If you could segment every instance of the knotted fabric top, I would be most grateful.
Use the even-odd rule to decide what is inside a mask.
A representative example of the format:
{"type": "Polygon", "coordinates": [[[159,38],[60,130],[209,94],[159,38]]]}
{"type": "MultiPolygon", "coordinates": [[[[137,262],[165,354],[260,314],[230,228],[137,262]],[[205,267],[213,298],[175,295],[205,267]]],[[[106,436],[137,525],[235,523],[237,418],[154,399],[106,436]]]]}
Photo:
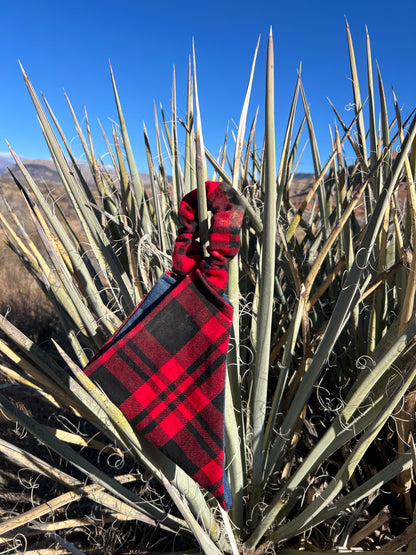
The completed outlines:
{"type": "Polygon", "coordinates": [[[179,228],[173,254],[173,271],[179,278],[191,273],[197,267],[217,290],[219,294],[223,294],[226,288],[228,277],[227,265],[230,260],[238,253],[240,245],[240,232],[244,211],[240,197],[233,187],[225,183],[206,181],[207,208],[212,214],[208,236],[208,258],[204,258],[202,245],[199,241],[197,200],[197,190],[192,191],[183,198],[178,211],[179,228]]]}

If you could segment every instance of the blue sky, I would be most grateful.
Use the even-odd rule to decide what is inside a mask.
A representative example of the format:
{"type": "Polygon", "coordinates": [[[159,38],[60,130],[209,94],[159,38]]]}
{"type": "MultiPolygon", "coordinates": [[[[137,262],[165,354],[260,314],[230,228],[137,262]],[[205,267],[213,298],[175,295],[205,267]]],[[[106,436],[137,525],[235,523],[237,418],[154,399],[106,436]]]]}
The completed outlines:
{"type": "MultiPolygon", "coordinates": [[[[322,159],[326,158],[330,149],[328,125],[333,125],[335,119],[326,97],[333,102],[346,121],[350,121],[353,113],[347,109],[352,101],[345,23],[347,17],[353,37],[362,89],[362,97],[366,97],[365,26],[369,28],[373,59],[379,63],[392,117],[391,86],[406,115],[416,106],[416,75],[415,70],[416,36],[414,29],[416,10],[414,1],[406,0],[396,4],[384,1],[314,2],[302,0],[297,2],[213,0],[205,4],[186,0],[146,2],[127,0],[73,0],[69,2],[16,0],[12,3],[1,0],[2,27],[0,57],[1,78],[0,97],[0,152],[7,151],[6,138],[20,155],[33,158],[48,158],[48,152],[20,72],[18,60],[22,63],[37,92],[43,92],[56,114],[77,155],[81,157],[81,150],[63,93],[65,89],[80,120],[87,109],[97,154],[106,155],[97,121],[98,117],[109,135],[116,116],[109,71],[109,59],[113,68],[130,135],[140,170],[146,170],[142,125],[146,123],[154,150],[154,131],[153,102],[162,103],[166,114],[170,111],[173,65],[176,69],[178,114],[186,109],[186,83],[188,59],[195,38],[199,95],[205,144],[215,155],[220,149],[227,125],[239,119],[257,38],[262,35],[256,68],[249,119],[259,105],[258,144],[262,139],[266,45],[270,25],[273,29],[275,51],[277,148],[280,148],[299,66],[302,62],[302,79],[310,107],[322,159]]],[[[306,155],[299,167],[299,171],[311,171],[310,159],[306,155]]]]}

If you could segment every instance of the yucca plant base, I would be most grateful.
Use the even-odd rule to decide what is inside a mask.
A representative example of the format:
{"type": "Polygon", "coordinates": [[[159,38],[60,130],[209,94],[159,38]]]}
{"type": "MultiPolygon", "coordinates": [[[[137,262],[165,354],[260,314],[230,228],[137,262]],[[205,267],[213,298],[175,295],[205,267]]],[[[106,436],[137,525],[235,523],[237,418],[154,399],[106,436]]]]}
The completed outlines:
{"type": "Polygon", "coordinates": [[[355,111],[352,121],[344,122],[334,107],[337,124],[331,129],[333,152],[324,163],[321,159],[305,92],[299,74],[285,129],[276,130],[283,139],[282,153],[275,152],[273,35],[268,40],[264,116],[265,128],[257,131],[257,113],[248,126],[247,117],[257,51],[257,45],[238,127],[225,136],[218,158],[204,147],[194,55],[189,67],[186,118],[179,119],[176,112],[176,84],[174,75],[171,114],[155,114],[155,147],[143,128],[150,180],[145,187],[138,173],[113,74],[112,81],[119,120],[109,136],[102,128],[112,166],[105,165],[95,152],[87,114],[83,129],[68,101],[87,164],[79,164],[49,104],[38,97],[24,71],[24,78],[62,184],[45,193],[11,148],[19,173],[11,176],[36,231],[37,239],[22,223],[15,200],[9,194],[2,197],[0,235],[3,245],[14,252],[39,286],[60,319],[61,336],[38,345],[12,324],[13,311],[0,321],[0,362],[1,460],[0,547],[4,552],[121,553],[290,553],[298,552],[415,551],[414,488],[415,353],[416,227],[416,118],[404,119],[393,93],[394,118],[389,117],[380,70],[375,91],[370,44],[367,36],[367,103],[362,102],[350,31],[346,25],[355,111]],[[235,310],[227,364],[225,415],[226,470],[232,496],[232,508],[226,513],[209,494],[131,428],[124,416],[81,370],[170,266],[179,204],[183,195],[197,187],[199,224],[203,238],[208,221],[204,183],[208,179],[231,183],[245,207],[240,256],[230,263],[227,295],[235,310]],[[314,166],[314,177],[299,199],[293,190],[306,132],[314,166]],[[380,114],[375,113],[375,97],[379,98],[380,114]]]}

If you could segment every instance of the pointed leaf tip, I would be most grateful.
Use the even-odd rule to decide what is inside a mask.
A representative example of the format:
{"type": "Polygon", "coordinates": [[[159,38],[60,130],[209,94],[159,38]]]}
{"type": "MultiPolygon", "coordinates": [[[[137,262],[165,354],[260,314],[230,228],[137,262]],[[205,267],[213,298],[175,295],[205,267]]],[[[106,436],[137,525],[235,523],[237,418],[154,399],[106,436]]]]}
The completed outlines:
{"type": "Polygon", "coordinates": [[[25,80],[27,79],[27,75],[19,58],[18,62],[24,78],[25,80]]]}

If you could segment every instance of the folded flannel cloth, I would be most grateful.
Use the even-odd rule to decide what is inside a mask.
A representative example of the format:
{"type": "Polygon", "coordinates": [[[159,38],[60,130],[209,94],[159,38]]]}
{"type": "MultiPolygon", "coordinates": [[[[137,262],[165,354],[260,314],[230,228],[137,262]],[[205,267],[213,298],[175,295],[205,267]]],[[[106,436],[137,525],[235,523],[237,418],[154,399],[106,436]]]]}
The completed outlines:
{"type": "Polygon", "coordinates": [[[224,295],[228,277],[227,267],[229,260],[237,254],[240,246],[240,230],[244,212],[239,196],[233,188],[224,183],[206,182],[207,207],[212,213],[206,258],[199,240],[196,190],[183,197],[178,214],[180,226],[173,253],[173,271],[162,276],[150,292],[118,330],[85,367],[84,372],[102,388],[135,428],[201,485],[215,496],[223,508],[229,508],[231,500],[224,470],[224,399],[226,359],[233,312],[232,307],[224,295]]]}

